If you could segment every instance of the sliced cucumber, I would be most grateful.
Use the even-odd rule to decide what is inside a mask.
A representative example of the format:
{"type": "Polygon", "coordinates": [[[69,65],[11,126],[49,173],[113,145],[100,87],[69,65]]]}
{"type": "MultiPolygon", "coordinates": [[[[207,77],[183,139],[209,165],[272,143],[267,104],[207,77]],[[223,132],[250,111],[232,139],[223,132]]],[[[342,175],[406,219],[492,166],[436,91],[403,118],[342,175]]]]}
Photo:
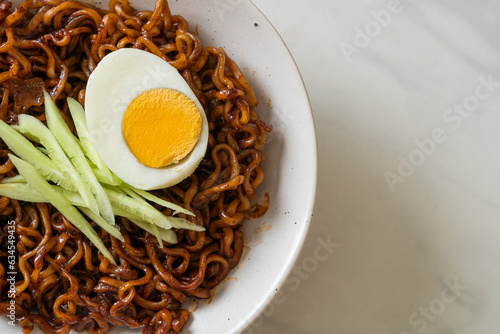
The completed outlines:
{"type": "MultiPolygon", "coordinates": [[[[153,227],[155,225],[136,216],[125,210],[113,205],[113,208],[115,215],[127,218],[129,220],[136,225],[142,229],[158,237],[154,233],[153,227]]],[[[170,229],[164,229],[158,227],[159,236],[162,240],[172,244],[176,244],[178,242],[177,237],[174,231],[170,229]]]]}
{"type": "Polygon", "coordinates": [[[89,209],[86,207],[80,206],[77,208],[81,211],[88,217],[103,229],[111,235],[116,238],[123,242],[124,242],[124,238],[119,229],[118,226],[114,226],[108,223],[105,219],[98,215],[97,215],[89,209]]]}
{"type": "Polygon", "coordinates": [[[70,190],[76,190],[54,163],[45,155],[41,152],[26,138],[3,121],[0,119],[0,137],[7,145],[12,152],[37,168],[44,177],[70,190]]]}
{"type": "Polygon", "coordinates": [[[106,221],[113,225],[115,224],[114,217],[110,202],[103,188],[97,180],[80,147],[78,141],[71,132],[68,126],[62,117],[56,105],[48,93],[44,90],[45,102],[45,107],[47,122],[48,126],[61,146],[92,192],[95,196],[100,213],[106,221]]]}
{"type": "Polygon", "coordinates": [[[173,203],[164,200],[146,191],[139,189],[136,188],[124,183],[123,187],[121,188],[126,187],[130,189],[137,194],[150,201],[160,205],[167,208],[174,210],[174,216],[178,213],[185,213],[183,214],[194,216],[194,213],[179,206],[173,203]]]}
{"type": "Polygon", "coordinates": [[[2,183],[0,186],[0,196],[3,196],[22,201],[40,203],[47,202],[46,197],[41,194],[28,184],[26,183],[2,183]]]}
{"type": "Polygon", "coordinates": [[[99,209],[95,198],[88,187],[86,185],[81,176],[75,168],[67,156],[50,130],[39,120],[32,116],[23,114],[18,117],[19,121],[20,131],[25,137],[42,145],[47,149],[48,155],[52,160],[66,176],[80,194],[85,203],[85,205],[97,215],[99,214],[99,209]]]}
{"type": "Polygon", "coordinates": [[[27,181],[34,189],[47,198],[47,200],[67,218],[71,223],[83,233],[112,264],[116,264],[115,260],[95,231],[85,218],[82,215],[62,194],[55,190],[53,188],[37,170],[34,166],[9,153],[9,157],[17,169],[20,174],[24,176],[27,181]]]}
{"type": "Polygon", "coordinates": [[[0,184],[15,183],[26,183],[26,182],[25,178],[21,175],[15,175],[17,176],[9,177],[5,178],[0,181],[0,184]]]}
{"type": "Polygon", "coordinates": [[[89,133],[85,116],[85,112],[82,105],[72,98],[68,98],[67,100],[70,113],[71,113],[74,124],[84,153],[101,172],[105,175],[108,180],[112,180],[112,176],[109,169],[102,160],[96,150],[93,144],[89,133]]]}

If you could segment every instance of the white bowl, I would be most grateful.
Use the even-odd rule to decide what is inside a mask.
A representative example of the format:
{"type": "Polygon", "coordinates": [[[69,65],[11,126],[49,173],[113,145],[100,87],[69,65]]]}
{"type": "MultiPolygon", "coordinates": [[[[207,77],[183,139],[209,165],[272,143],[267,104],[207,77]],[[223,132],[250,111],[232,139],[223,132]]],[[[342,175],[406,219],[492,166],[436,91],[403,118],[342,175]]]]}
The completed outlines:
{"type": "MultiPolygon", "coordinates": [[[[196,29],[203,44],[207,46],[222,46],[246,74],[260,100],[257,110],[262,119],[274,127],[264,151],[266,158],[264,163],[265,179],[256,196],[257,201],[269,192],[271,203],[269,210],[262,219],[244,222],[245,240],[246,247],[239,265],[228,275],[234,278],[216,288],[216,293],[210,305],[202,301],[184,328],[183,333],[203,334],[240,333],[262,312],[285,281],[295,262],[303,245],[312,216],[316,188],[317,166],[316,138],[313,118],[305,88],[298,70],[285,44],[265,16],[249,0],[195,1],[170,1],[171,13],[183,15],[190,23],[192,32],[196,29]]],[[[131,1],[138,10],[154,8],[154,0],[131,1]]],[[[20,326],[11,327],[2,319],[0,328],[10,333],[20,333],[20,326]]],[[[113,329],[114,333],[139,333],[139,330],[131,330],[121,327],[113,329]]],[[[99,6],[107,6],[108,1],[87,1],[99,6]]]]}

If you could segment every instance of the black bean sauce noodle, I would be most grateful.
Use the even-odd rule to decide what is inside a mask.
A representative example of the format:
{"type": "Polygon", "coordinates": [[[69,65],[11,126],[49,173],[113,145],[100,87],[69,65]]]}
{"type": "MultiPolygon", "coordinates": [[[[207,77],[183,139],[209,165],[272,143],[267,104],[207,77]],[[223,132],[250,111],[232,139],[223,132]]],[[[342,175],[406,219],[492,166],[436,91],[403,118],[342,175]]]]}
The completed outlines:
{"type": "MultiPolygon", "coordinates": [[[[9,124],[16,124],[19,113],[28,113],[45,122],[42,89],[46,89],[57,102],[67,123],[74,129],[65,101],[66,97],[72,97],[84,104],[86,82],[98,63],[109,53],[121,48],[136,48],[148,51],[162,58],[178,70],[199,99],[207,114],[210,133],[207,154],[195,173],[178,185],[154,193],[159,196],[195,212],[195,217],[178,215],[206,228],[204,232],[176,230],[179,243],[160,248],[156,239],[124,218],[116,217],[126,242],[120,242],[92,223],[119,265],[113,265],[63,216],[49,204],[21,202],[0,196],[0,298],[0,315],[8,315],[11,307],[6,276],[9,271],[7,243],[9,221],[14,223],[16,252],[15,315],[24,332],[30,333],[36,325],[46,333],[68,333],[71,329],[103,334],[114,325],[141,329],[143,333],[178,333],[189,318],[189,312],[181,307],[190,297],[209,298],[211,289],[221,282],[238,263],[243,252],[243,234],[239,227],[264,176],[260,166],[263,156],[261,149],[271,128],[261,121],[253,109],[256,104],[255,94],[237,64],[228,57],[222,48],[203,47],[183,17],[171,14],[166,0],[157,0],[153,11],[136,11],[127,0],[111,0],[107,11],[77,1],[29,0],[15,8],[8,2],[0,1],[0,118],[9,124]]],[[[7,156],[9,150],[0,139],[0,179],[15,176],[17,172],[7,156]]],[[[170,210],[158,207],[167,215],[173,214],[170,210]]]]}

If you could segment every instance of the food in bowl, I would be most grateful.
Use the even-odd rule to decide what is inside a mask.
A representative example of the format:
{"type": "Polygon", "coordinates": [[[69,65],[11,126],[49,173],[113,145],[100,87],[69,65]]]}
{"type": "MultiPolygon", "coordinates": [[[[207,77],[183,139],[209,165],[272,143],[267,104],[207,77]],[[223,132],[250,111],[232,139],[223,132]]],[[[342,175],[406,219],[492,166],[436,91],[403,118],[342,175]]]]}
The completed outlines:
{"type": "MultiPolygon", "coordinates": [[[[206,299],[211,297],[211,289],[221,283],[238,263],[243,251],[243,233],[239,227],[264,176],[260,165],[264,156],[261,151],[271,127],[262,122],[254,109],[257,102],[252,88],[235,62],[220,48],[203,46],[182,16],[171,15],[167,1],[159,0],[151,11],[136,11],[128,1],[111,1],[107,11],[77,1],[29,0],[12,9],[9,2],[0,2],[0,20],[3,34],[0,49],[1,84],[0,125],[0,223],[2,227],[0,261],[2,278],[0,312],[29,332],[36,326],[46,333],[66,333],[72,330],[104,333],[114,326],[140,328],[143,332],[176,333],[184,327],[190,313],[182,305],[191,297],[206,299]],[[131,81],[120,77],[109,85],[101,85],[106,78],[106,58],[128,53],[122,49],[136,49],[135,54],[148,52],[176,70],[185,83],[173,79],[151,85],[149,81],[137,82],[140,91],[122,89],[112,105],[105,104],[114,87],[131,81]],[[161,128],[191,138],[165,150],[157,136],[142,138],[140,133],[149,131],[142,122],[140,132],[132,127],[148,118],[152,129],[161,128]],[[178,115],[163,104],[166,100],[185,103],[188,115],[178,115]],[[115,151],[100,146],[111,142],[109,134],[117,135],[115,151]],[[142,108],[157,103],[158,115],[142,108]],[[145,175],[153,171],[170,176],[163,178],[145,175]],[[168,157],[152,163],[158,152],[168,157]],[[183,176],[174,172],[189,164],[183,176]]],[[[144,78],[155,77],[145,63],[131,65],[145,66],[144,78]]]]}

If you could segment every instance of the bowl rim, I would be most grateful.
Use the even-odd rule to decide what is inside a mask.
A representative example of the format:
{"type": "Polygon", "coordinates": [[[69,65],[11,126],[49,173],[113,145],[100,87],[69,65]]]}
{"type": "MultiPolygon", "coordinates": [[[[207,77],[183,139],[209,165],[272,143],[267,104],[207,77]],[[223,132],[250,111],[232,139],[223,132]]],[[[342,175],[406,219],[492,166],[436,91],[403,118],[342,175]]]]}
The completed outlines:
{"type": "Polygon", "coordinates": [[[314,144],[310,153],[314,158],[310,163],[314,164],[311,168],[311,173],[309,176],[312,180],[312,194],[309,198],[308,204],[304,203],[303,215],[311,217],[304,222],[303,232],[298,240],[297,247],[293,248],[293,253],[290,261],[285,264],[281,276],[274,287],[270,291],[258,309],[251,315],[247,319],[243,326],[236,329],[242,333],[249,329],[256,320],[262,315],[267,307],[281,290],[299,259],[299,257],[304,249],[305,243],[309,234],[311,223],[313,219],[313,214],[315,206],[317,190],[318,160],[318,146],[317,133],[313,111],[307,88],[296,61],[292,53],[281,35],[277,29],[268,18],[252,0],[247,1],[254,9],[260,13],[274,31],[281,43],[281,46],[285,48],[294,65],[296,74],[300,81],[300,87],[304,94],[308,108],[302,112],[307,113],[310,117],[312,128],[311,138],[314,138],[314,144]]]}

